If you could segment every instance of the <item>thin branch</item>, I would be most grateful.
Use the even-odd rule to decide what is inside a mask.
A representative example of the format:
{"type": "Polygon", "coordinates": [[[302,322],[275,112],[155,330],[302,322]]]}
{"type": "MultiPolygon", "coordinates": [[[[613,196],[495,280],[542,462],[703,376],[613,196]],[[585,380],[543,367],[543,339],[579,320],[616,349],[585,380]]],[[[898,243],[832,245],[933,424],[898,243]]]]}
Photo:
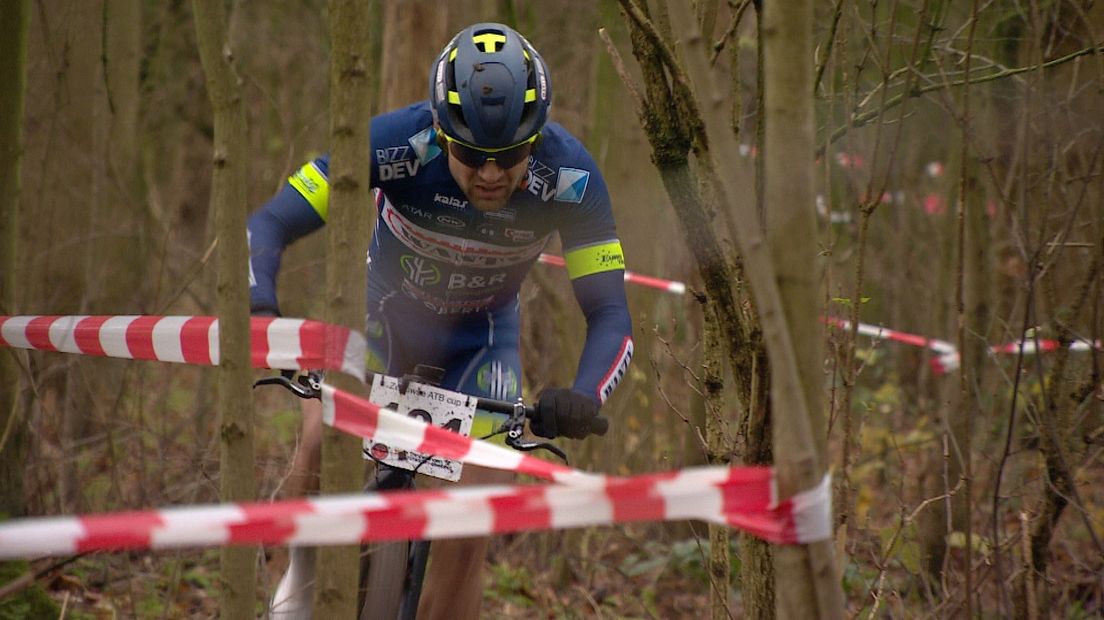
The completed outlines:
{"type": "MultiPolygon", "coordinates": [[[[967,84],[978,84],[997,80],[1029,72],[1048,69],[1071,61],[1083,56],[1096,53],[1104,53],[1104,44],[1082,49],[1052,60],[1027,66],[1004,70],[977,77],[968,76],[964,79],[951,82],[946,85],[939,83],[914,88],[896,95],[887,100],[884,108],[852,116],[851,122],[833,131],[828,142],[833,143],[845,135],[850,129],[862,127],[885,112],[909,99],[937,90],[947,87],[963,86],[967,84]]],[[[817,152],[818,157],[823,154],[823,146],[817,152]]]]}
{"type": "Polygon", "coordinates": [[[843,0],[836,0],[831,24],[827,38],[826,47],[823,56],[818,59],[816,69],[813,89],[815,93],[821,81],[829,60],[834,44],[838,25],[842,15],[843,0]]]}
{"type": "MultiPolygon", "coordinates": [[[[751,0],[742,0],[741,4],[737,7],[728,28],[719,40],[712,45],[713,53],[710,58],[710,66],[714,65],[727,42],[734,34],[742,20],[743,15],[746,10],[751,4],[751,0]]],[[[739,43],[737,40],[736,44],[738,47],[739,43]]]]}
{"type": "Polygon", "coordinates": [[[963,94],[961,129],[962,137],[960,160],[957,219],[957,255],[955,305],[958,319],[957,342],[961,358],[959,377],[960,414],[965,416],[964,445],[962,449],[962,478],[965,484],[965,557],[965,585],[964,600],[966,617],[973,617],[973,532],[972,521],[969,516],[972,512],[973,471],[972,466],[972,435],[975,408],[970,405],[968,375],[972,362],[966,354],[966,330],[967,320],[965,307],[966,195],[967,189],[970,122],[970,78],[972,57],[978,14],[978,0],[973,0],[966,50],[965,67],[966,82],[963,94]]]}
{"type": "Polygon", "coordinates": [[[925,499],[908,515],[902,515],[897,527],[883,549],[880,559],[876,563],[879,568],[879,573],[875,581],[875,586],[871,587],[870,595],[874,600],[874,604],[868,616],[869,619],[875,618],[880,604],[882,588],[887,570],[890,564],[889,559],[893,553],[902,534],[915,520],[924,509],[937,502],[951,499],[960,489],[963,481],[959,481],[958,485],[941,495],[925,499]]]}
{"type": "Polygon", "coordinates": [[[0,587],[0,600],[7,598],[25,590],[42,578],[46,576],[54,573],[67,565],[88,554],[89,553],[81,553],[76,555],[54,562],[42,567],[30,571],[7,583],[0,587]]]}
{"type": "Polygon", "coordinates": [[[598,31],[599,36],[605,44],[613,66],[616,72],[624,85],[629,92],[634,103],[638,117],[643,118],[647,113],[649,106],[648,101],[641,95],[640,91],[631,75],[628,71],[623,60],[605,28],[600,28],[598,31]]]}

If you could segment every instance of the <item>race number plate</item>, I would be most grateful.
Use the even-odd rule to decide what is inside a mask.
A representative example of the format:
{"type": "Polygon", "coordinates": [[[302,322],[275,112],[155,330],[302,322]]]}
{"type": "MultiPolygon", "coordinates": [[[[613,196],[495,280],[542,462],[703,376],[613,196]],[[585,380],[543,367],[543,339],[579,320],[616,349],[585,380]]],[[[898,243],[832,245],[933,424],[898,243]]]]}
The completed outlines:
{"type": "MultiPolygon", "coordinates": [[[[476,399],[451,391],[410,381],[404,395],[400,394],[398,378],[375,375],[369,397],[372,403],[397,410],[399,414],[406,415],[465,436],[470,436],[476,407],[476,399]]],[[[405,450],[400,450],[372,440],[365,440],[364,445],[365,458],[370,458],[398,468],[416,471],[433,477],[456,482],[461,476],[462,462],[405,450]]]]}

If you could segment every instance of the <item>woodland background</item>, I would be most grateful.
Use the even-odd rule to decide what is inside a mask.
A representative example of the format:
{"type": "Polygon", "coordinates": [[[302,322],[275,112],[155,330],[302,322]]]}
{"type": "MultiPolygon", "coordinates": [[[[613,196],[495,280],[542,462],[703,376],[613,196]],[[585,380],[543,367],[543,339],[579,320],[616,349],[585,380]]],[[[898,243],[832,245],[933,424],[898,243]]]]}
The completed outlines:
{"type": "MultiPolygon", "coordinates": [[[[986,346],[1040,339],[1100,339],[1104,322],[1101,270],[1104,257],[1104,99],[1104,6],[1090,0],[815,0],[816,149],[818,237],[786,241],[818,247],[823,273],[821,313],[946,340],[962,349],[962,372],[935,373],[929,350],[824,327],[823,402],[835,489],[836,547],[849,617],[955,617],[966,607],[985,617],[1095,617],[1104,612],[1104,393],[1099,352],[1055,351],[1036,356],[986,353],[986,346]]],[[[209,215],[213,126],[190,3],[174,0],[38,0],[31,3],[17,256],[7,265],[0,314],[214,314],[214,220],[209,215]]],[[[504,20],[524,33],[550,64],[555,92],[553,117],[584,140],[605,173],[630,270],[687,282],[693,291],[682,297],[629,285],[637,351],[631,371],[605,410],[614,421],[609,437],[569,446],[576,466],[610,474],[644,473],[713,461],[761,462],[770,455],[754,415],[762,368],[730,368],[711,447],[705,448],[707,336],[702,301],[709,294],[681,217],[657,171],[649,138],[598,30],[604,27],[641,92],[672,76],[641,51],[638,27],[614,0],[456,1],[378,2],[372,26],[376,112],[424,98],[429,63],[451,34],[474,20],[504,20]]],[[[51,515],[212,502],[219,498],[214,371],[190,367],[20,351],[16,368],[0,386],[23,433],[6,431],[4,459],[18,458],[22,486],[4,482],[5,512],[51,515]]],[[[487,617],[703,617],[710,603],[709,538],[702,524],[674,523],[520,535],[495,540],[485,592],[487,617]]],[[[241,78],[248,123],[249,205],[260,206],[299,164],[328,148],[329,34],[325,2],[230,2],[229,37],[241,78]]],[[[59,564],[35,562],[48,595],[72,617],[207,617],[217,612],[217,550],[170,553],[92,554],[59,564]]],[[[694,12],[716,46],[718,83],[742,157],[722,164],[744,171],[746,198],[770,211],[755,169],[762,149],[757,4],[732,1],[669,2],[670,12],[694,12]]],[[[563,271],[538,264],[523,290],[525,393],[571,382],[584,330],[563,271]]],[[[280,392],[255,394],[257,496],[277,498],[297,436],[298,404],[280,392]]],[[[322,317],[325,237],[316,234],[286,252],[279,286],[284,316],[322,317]]],[[[750,602],[748,539],[733,535],[726,615],[771,616],[750,602]]],[[[259,560],[258,609],[282,571],[283,550],[267,548],[259,560]]],[[[752,307],[732,258],[749,351],[763,350],[752,307]]],[[[729,227],[758,225],[713,212],[725,251],[729,227]]]]}

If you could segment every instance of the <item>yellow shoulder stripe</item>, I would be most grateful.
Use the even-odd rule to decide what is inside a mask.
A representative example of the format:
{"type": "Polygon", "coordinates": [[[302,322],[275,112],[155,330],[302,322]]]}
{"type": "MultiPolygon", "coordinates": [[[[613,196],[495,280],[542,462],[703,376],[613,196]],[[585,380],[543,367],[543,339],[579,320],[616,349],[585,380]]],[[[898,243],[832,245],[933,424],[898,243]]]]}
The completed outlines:
{"type": "Polygon", "coordinates": [[[322,219],[326,221],[328,209],[329,184],[327,179],[312,162],[308,162],[288,178],[288,182],[307,200],[322,219]]]}
{"type": "Polygon", "coordinates": [[[575,279],[597,273],[625,269],[625,263],[621,245],[617,239],[612,241],[574,249],[565,253],[565,259],[570,279],[575,279]]]}

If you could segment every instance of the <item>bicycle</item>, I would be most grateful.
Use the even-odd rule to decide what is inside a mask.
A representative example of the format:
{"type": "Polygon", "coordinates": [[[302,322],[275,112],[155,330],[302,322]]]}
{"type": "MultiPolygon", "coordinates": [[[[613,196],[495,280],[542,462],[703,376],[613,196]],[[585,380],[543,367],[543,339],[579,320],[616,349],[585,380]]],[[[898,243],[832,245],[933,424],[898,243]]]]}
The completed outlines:
{"type": "MultiPolygon", "coordinates": [[[[360,585],[358,592],[358,607],[360,620],[387,619],[413,620],[416,615],[430,549],[429,540],[408,540],[367,545],[361,556],[360,585]]],[[[504,433],[506,446],[521,451],[547,450],[567,463],[567,454],[551,442],[523,440],[526,421],[535,416],[535,408],[519,399],[515,402],[473,397],[437,387],[443,375],[442,369],[418,364],[413,372],[397,380],[400,395],[406,395],[412,386],[421,389],[432,387],[435,393],[446,393],[472,402],[474,408],[506,415],[507,419],[483,440],[504,433]]],[[[434,460],[427,456],[417,463],[412,460],[401,466],[380,459],[381,451],[365,442],[365,457],[377,462],[374,478],[365,485],[365,492],[386,492],[415,489],[415,474],[434,460]]],[[[258,380],[254,385],[281,385],[303,400],[321,398],[322,374],[314,371],[303,374],[283,370],[279,375],[258,380]]],[[[275,594],[270,609],[275,610],[278,600],[298,591],[301,597],[308,586],[296,585],[292,581],[314,581],[309,570],[293,575],[291,564],[275,594]]],[[[291,614],[272,615],[283,620],[309,618],[309,604],[299,604],[291,614]]],[[[609,421],[601,415],[591,421],[590,434],[605,435],[609,421]]],[[[430,423],[437,421],[426,410],[416,409],[407,414],[430,423]]],[[[393,378],[369,372],[366,380],[373,385],[393,378]]],[[[313,556],[306,549],[300,548],[300,562],[313,566],[313,556]]],[[[452,419],[441,426],[455,432],[466,430],[452,419]]],[[[455,480],[441,475],[430,473],[434,477],[455,480]]],[[[398,403],[392,402],[388,406],[395,409],[398,403]]]]}

